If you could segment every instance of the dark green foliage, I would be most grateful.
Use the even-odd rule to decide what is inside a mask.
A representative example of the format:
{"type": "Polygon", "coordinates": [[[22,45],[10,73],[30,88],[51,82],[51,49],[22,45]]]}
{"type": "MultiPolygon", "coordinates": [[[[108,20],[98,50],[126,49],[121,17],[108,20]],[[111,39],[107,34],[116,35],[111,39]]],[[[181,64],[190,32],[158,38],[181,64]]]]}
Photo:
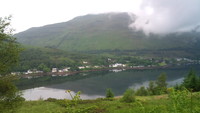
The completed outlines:
{"type": "Polygon", "coordinates": [[[15,38],[13,36],[12,38],[11,32],[12,34],[12,29],[9,28],[11,17],[6,17],[4,18],[0,17],[0,75],[4,75],[8,73],[10,70],[10,68],[14,66],[18,61],[19,56],[19,52],[21,51],[20,45],[17,43],[15,38]]]}
{"type": "Polygon", "coordinates": [[[156,81],[155,80],[156,86],[156,90],[157,94],[162,94],[167,92],[166,89],[167,89],[166,76],[167,78],[166,73],[161,73],[158,77],[156,81]]]}
{"type": "Polygon", "coordinates": [[[44,101],[52,102],[56,102],[58,100],[55,98],[48,98],[44,101]]]}
{"type": "Polygon", "coordinates": [[[16,41],[16,39],[11,36],[12,31],[13,30],[9,28],[11,17],[7,17],[3,18],[0,17],[0,112],[13,112],[21,105],[24,100],[24,98],[22,98],[20,93],[17,89],[13,82],[16,78],[13,77],[15,76],[9,76],[8,74],[12,66],[16,65],[18,61],[19,55],[19,51],[20,53],[21,49],[19,45],[16,41]]]}
{"type": "Polygon", "coordinates": [[[114,94],[110,88],[106,89],[106,98],[114,98],[114,94]]]}
{"type": "Polygon", "coordinates": [[[154,82],[152,80],[151,82],[150,80],[149,85],[147,89],[149,95],[156,95],[156,87],[154,82]]]}
{"type": "Polygon", "coordinates": [[[141,96],[147,96],[148,94],[148,93],[147,89],[143,86],[141,87],[136,91],[136,95],[141,96]]]}
{"type": "Polygon", "coordinates": [[[66,109],[66,113],[96,113],[96,110],[100,109],[98,106],[94,105],[92,106],[91,106],[75,109],[77,108],[70,108],[66,109]]]}
{"type": "Polygon", "coordinates": [[[196,91],[200,91],[200,79],[196,74],[194,70],[190,70],[190,71],[186,77],[185,77],[182,85],[189,90],[196,92],[196,91]]]}
{"type": "Polygon", "coordinates": [[[16,87],[13,82],[16,78],[13,76],[2,76],[4,77],[0,77],[0,111],[3,112],[13,112],[19,107],[23,104],[22,103],[25,99],[21,97],[21,94],[16,87]]]}
{"type": "Polygon", "coordinates": [[[132,89],[127,89],[123,95],[122,99],[120,99],[124,102],[131,103],[129,102],[134,102],[135,100],[135,91],[132,89]]]}
{"type": "Polygon", "coordinates": [[[176,84],[174,87],[175,90],[181,90],[179,91],[185,90],[185,88],[183,84],[176,84]]]}
{"type": "Polygon", "coordinates": [[[103,66],[108,67],[110,64],[119,63],[127,64],[129,66],[146,65],[144,66],[151,65],[158,65],[155,63],[148,59],[142,59],[142,58],[129,55],[115,54],[116,55],[98,54],[99,55],[94,54],[90,54],[76,53],[63,51],[58,49],[46,48],[32,48],[26,47],[26,48],[20,55],[20,61],[18,66],[14,68],[13,67],[13,71],[19,71],[21,72],[26,71],[29,69],[36,69],[45,71],[49,71],[49,69],[57,67],[57,68],[61,69],[67,67],[72,67],[69,69],[73,71],[75,70],[79,70],[78,67],[79,66],[83,66],[87,65],[94,66],[103,66]],[[83,61],[87,61],[89,63],[87,64],[83,64],[83,61]],[[109,61],[108,62],[108,58],[113,59],[109,61]]]}
{"type": "Polygon", "coordinates": [[[41,63],[38,67],[38,69],[44,72],[50,72],[51,71],[50,68],[49,68],[43,63],[41,63]]]}
{"type": "Polygon", "coordinates": [[[197,99],[198,99],[199,95],[196,97],[189,91],[187,89],[181,90],[183,91],[177,90],[177,91],[172,88],[169,88],[168,91],[169,93],[168,98],[169,96],[169,101],[170,101],[168,106],[168,110],[171,112],[176,113],[196,113],[200,112],[198,110],[199,108],[194,105],[193,106],[194,102],[194,98],[197,99]]]}
{"type": "Polygon", "coordinates": [[[136,92],[136,95],[142,96],[151,95],[158,95],[167,93],[167,88],[166,77],[166,73],[161,73],[158,77],[156,81],[154,82],[155,81],[150,81],[148,87],[146,88],[143,86],[139,88],[136,92]]]}
{"type": "Polygon", "coordinates": [[[71,67],[70,70],[75,71],[73,70],[78,70],[78,66],[84,65],[82,61],[86,61],[90,63],[86,65],[93,65],[91,66],[98,65],[105,65],[105,66],[109,65],[107,62],[107,57],[99,55],[93,55],[78,53],[68,52],[56,49],[48,48],[26,48],[20,55],[20,61],[18,66],[14,68],[13,67],[13,71],[22,71],[20,72],[26,71],[29,69],[36,69],[45,71],[49,71],[49,69],[57,67],[56,68],[62,69],[66,67],[71,67]]]}

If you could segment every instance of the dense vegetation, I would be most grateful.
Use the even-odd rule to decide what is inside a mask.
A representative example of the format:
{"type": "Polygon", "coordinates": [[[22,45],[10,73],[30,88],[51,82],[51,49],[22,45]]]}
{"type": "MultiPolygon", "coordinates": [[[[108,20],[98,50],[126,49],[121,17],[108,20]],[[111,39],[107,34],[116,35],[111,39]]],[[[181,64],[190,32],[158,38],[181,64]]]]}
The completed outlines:
{"type": "Polygon", "coordinates": [[[133,91],[129,90],[124,94],[125,97],[120,98],[109,99],[105,99],[101,98],[94,100],[77,100],[79,101],[71,100],[60,100],[52,99],[50,98],[46,100],[30,101],[26,101],[22,107],[16,112],[19,113],[28,113],[26,112],[33,113],[44,112],[65,113],[199,113],[200,107],[200,93],[191,93],[187,90],[179,91],[177,91],[172,88],[170,88],[167,95],[153,96],[144,96],[146,97],[132,96],[134,97],[132,101],[130,101],[132,92],[133,91]],[[124,101],[124,98],[125,98],[129,101],[124,101]]]}
{"type": "Polygon", "coordinates": [[[14,68],[13,67],[13,71],[22,71],[20,72],[26,71],[29,69],[33,69],[44,70],[44,68],[49,68],[46,70],[50,70],[52,68],[59,68],[61,69],[67,67],[71,67],[71,70],[78,70],[78,68],[76,67],[83,65],[83,61],[86,61],[90,63],[86,65],[93,65],[91,66],[98,65],[104,65],[108,66],[107,57],[103,56],[85,54],[81,53],[76,53],[68,52],[56,49],[48,48],[28,48],[23,51],[22,52],[20,56],[20,61],[18,66],[14,68]]]}
{"type": "MultiPolygon", "coordinates": [[[[167,77],[166,73],[161,73],[160,76],[159,75],[157,79],[154,83],[154,81],[150,81],[148,87],[146,88],[143,86],[139,88],[136,92],[136,95],[140,96],[155,95],[166,94],[167,92],[167,85],[166,81],[167,77]]],[[[192,69],[191,69],[188,74],[184,79],[182,83],[178,85],[178,83],[174,88],[177,90],[182,90],[187,89],[188,91],[195,92],[200,91],[200,77],[196,75],[195,71],[192,69]]]]}
{"type": "Polygon", "coordinates": [[[71,67],[71,70],[78,70],[78,66],[86,65],[93,66],[97,65],[98,66],[103,66],[107,67],[110,65],[108,64],[119,63],[127,63],[127,61],[129,61],[129,65],[154,65],[157,63],[147,60],[149,59],[141,59],[138,57],[130,56],[128,55],[120,56],[108,54],[97,55],[93,54],[76,53],[68,52],[56,49],[48,48],[28,48],[23,51],[22,52],[20,56],[20,61],[17,67],[13,68],[13,71],[22,71],[20,72],[26,71],[29,69],[47,70],[47,71],[51,69],[52,68],[59,68],[61,69],[65,67],[71,67]],[[88,62],[87,64],[83,64],[83,61],[87,61],[88,62]],[[108,58],[113,60],[109,61],[108,61],[108,58]]]}
{"type": "Polygon", "coordinates": [[[189,90],[194,92],[199,91],[200,91],[200,77],[196,75],[195,71],[194,70],[190,70],[190,71],[186,77],[185,78],[182,84],[176,86],[175,88],[179,90],[183,89],[183,87],[187,88],[189,90]]]}
{"type": "Polygon", "coordinates": [[[193,63],[194,64],[198,64],[199,62],[199,58],[194,58],[192,62],[188,60],[185,57],[185,61],[183,57],[182,60],[178,62],[176,57],[156,57],[143,55],[139,56],[135,56],[133,52],[124,52],[120,51],[101,53],[102,54],[92,53],[81,53],[67,52],[62,50],[50,48],[40,48],[28,47],[26,46],[20,55],[19,64],[13,68],[12,67],[12,72],[16,72],[20,71],[21,72],[25,72],[30,69],[35,69],[47,72],[51,71],[52,68],[55,68],[62,69],[66,67],[70,67],[71,69],[69,70],[73,71],[77,71],[79,66],[89,66],[88,70],[93,68],[91,67],[97,66],[100,68],[105,68],[109,67],[109,65],[117,63],[125,64],[127,67],[134,66],[162,66],[169,65],[173,66],[180,65],[185,65],[193,63]],[[87,61],[87,64],[82,63],[87,61]]]}
{"type": "Polygon", "coordinates": [[[19,45],[16,41],[16,39],[11,36],[12,31],[13,30],[9,28],[10,24],[10,18],[12,17],[6,17],[4,18],[0,17],[0,112],[3,113],[11,113],[15,112],[18,107],[20,107],[20,106],[25,99],[21,97],[21,94],[14,84],[15,83],[13,83],[16,78],[17,77],[8,75],[10,70],[12,66],[16,65],[17,62],[19,57],[19,53],[21,49],[19,45]]]}
{"type": "Polygon", "coordinates": [[[18,60],[17,59],[19,58],[20,46],[16,41],[16,39],[12,37],[10,33],[12,32],[12,29],[9,28],[10,24],[10,18],[12,17],[6,17],[4,18],[0,17],[0,75],[2,74],[4,75],[8,73],[12,66],[14,66],[17,62],[18,60]]]}

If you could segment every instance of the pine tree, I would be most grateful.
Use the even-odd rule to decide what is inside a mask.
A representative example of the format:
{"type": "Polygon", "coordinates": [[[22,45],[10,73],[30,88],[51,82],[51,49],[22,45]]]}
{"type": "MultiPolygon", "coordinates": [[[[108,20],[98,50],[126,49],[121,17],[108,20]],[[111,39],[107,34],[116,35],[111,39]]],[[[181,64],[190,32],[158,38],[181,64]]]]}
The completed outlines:
{"type": "Polygon", "coordinates": [[[200,91],[200,88],[199,90],[200,86],[200,84],[199,86],[200,82],[199,84],[200,80],[199,77],[198,77],[193,69],[191,69],[188,74],[184,79],[183,82],[183,86],[188,89],[194,91],[200,91]]]}
{"type": "Polygon", "coordinates": [[[155,83],[156,83],[156,93],[159,94],[166,93],[167,91],[166,92],[167,88],[166,78],[167,79],[166,77],[166,73],[161,73],[158,77],[155,83]]]}
{"type": "Polygon", "coordinates": [[[114,94],[110,88],[109,88],[107,89],[106,90],[106,98],[113,98],[114,96],[114,94]]]}
{"type": "Polygon", "coordinates": [[[148,88],[147,88],[149,96],[150,95],[155,95],[156,93],[156,87],[154,81],[150,81],[149,84],[148,88]]]}

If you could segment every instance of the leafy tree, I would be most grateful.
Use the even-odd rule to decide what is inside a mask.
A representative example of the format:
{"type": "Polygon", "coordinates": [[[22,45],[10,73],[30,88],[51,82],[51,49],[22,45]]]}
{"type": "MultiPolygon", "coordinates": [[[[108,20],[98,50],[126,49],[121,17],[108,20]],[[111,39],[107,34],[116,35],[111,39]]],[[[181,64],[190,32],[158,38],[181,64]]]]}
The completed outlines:
{"type": "Polygon", "coordinates": [[[194,105],[192,104],[194,104],[192,99],[194,99],[190,96],[192,96],[192,93],[187,90],[188,89],[178,90],[178,91],[173,88],[169,88],[168,91],[169,92],[168,97],[169,101],[169,105],[168,107],[169,111],[172,111],[169,113],[197,113],[200,111],[196,112],[198,111],[195,112],[195,109],[193,107],[194,105]]]}
{"type": "Polygon", "coordinates": [[[16,39],[11,36],[12,29],[9,29],[10,22],[10,18],[12,17],[8,17],[2,18],[0,16],[0,111],[4,113],[5,112],[14,112],[15,110],[24,100],[19,92],[13,82],[16,79],[12,76],[8,75],[9,71],[10,70],[12,66],[16,65],[17,62],[19,57],[19,53],[21,50],[19,45],[16,41],[16,39]]]}
{"type": "Polygon", "coordinates": [[[114,96],[114,94],[110,88],[108,89],[106,89],[106,98],[113,98],[114,96]]]}
{"type": "Polygon", "coordinates": [[[168,92],[166,91],[167,89],[166,77],[166,73],[161,73],[158,77],[155,83],[156,83],[156,90],[157,94],[160,94],[168,92]]]}
{"type": "Polygon", "coordinates": [[[38,69],[43,71],[44,72],[50,72],[50,68],[49,68],[43,63],[41,63],[38,67],[38,69]]]}
{"type": "Polygon", "coordinates": [[[20,107],[20,106],[24,100],[25,99],[21,97],[21,94],[16,87],[13,82],[15,81],[16,77],[12,76],[4,76],[2,77],[1,75],[0,80],[0,111],[3,112],[12,112],[16,111],[17,108],[20,107]]]}
{"type": "Polygon", "coordinates": [[[0,74],[3,75],[7,74],[11,68],[13,66],[17,63],[19,56],[19,52],[21,51],[20,46],[16,41],[16,39],[11,36],[11,31],[12,33],[13,29],[9,29],[10,22],[10,18],[12,17],[6,17],[4,18],[0,17],[0,74]]]}
{"type": "Polygon", "coordinates": [[[155,95],[156,93],[156,87],[154,81],[150,81],[149,84],[148,88],[147,88],[149,95],[155,95]]]}
{"type": "Polygon", "coordinates": [[[148,92],[144,86],[141,87],[136,91],[136,95],[141,96],[147,96],[148,94],[148,92]]]}

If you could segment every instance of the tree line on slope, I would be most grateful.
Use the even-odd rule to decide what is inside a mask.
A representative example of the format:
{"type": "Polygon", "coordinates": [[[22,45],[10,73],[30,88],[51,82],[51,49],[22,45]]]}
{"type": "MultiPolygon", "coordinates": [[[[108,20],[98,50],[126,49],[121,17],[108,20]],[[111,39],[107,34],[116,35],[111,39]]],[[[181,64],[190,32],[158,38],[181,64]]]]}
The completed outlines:
{"type": "MultiPolygon", "coordinates": [[[[132,89],[129,90],[133,90],[135,95],[140,96],[148,96],[157,95],[166,94],[168,93],[168,89],[166,79],[167,81],[167,77],[166,73],[161,73],[155,81],[150,81],[148,87],[141,86],[140,88],[136,90],[132,89]]],[[[192,69],[191,69],[188,74],[189,75],[185,76],[183,82],[180,84],[178,85],[177,83],[173,88],[176,90],[183,90],[187,89],[188,91],[195,92],[199,92],[200,90],[200,77],[196,75],[195,71],[192,69]]],[[[114,97],[114,94],[111,89],[107,89],[106,92],[106,96],[107,98],[111,98],[114,97]]]]}

